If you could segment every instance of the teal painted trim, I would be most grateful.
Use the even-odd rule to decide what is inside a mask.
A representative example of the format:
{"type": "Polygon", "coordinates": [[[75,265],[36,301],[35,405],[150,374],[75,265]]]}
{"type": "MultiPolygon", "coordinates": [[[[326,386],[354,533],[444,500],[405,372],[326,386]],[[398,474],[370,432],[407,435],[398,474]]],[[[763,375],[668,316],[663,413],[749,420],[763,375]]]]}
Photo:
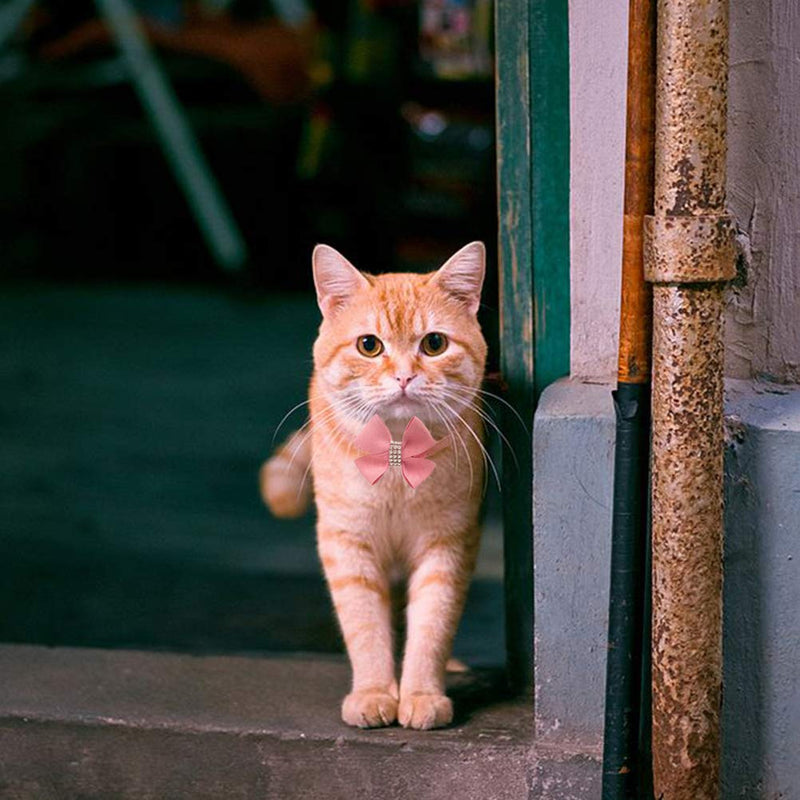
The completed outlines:
{"type": "Polygon", "coordinates": [[[536,397],[553,381],[570,373],[570,240],[569,217],[569,49],[567,0],[532,0],[530,7],[530,37],[529,41],[531,126],[532,255],[534,296],[534,384],[536,397]]]}
{"type": "Polygon", "coordinates": [[[534,348],[531,194],[531,125],[529,99],[528,40],[529,0],[496,0],[496,75],[499,232],[499,251],[501,366],[507,401],[515,408],[528,427],[527,431],[510,412],[503,416],[503,428],[516,453],[519,467],[504,450],[502,499],[503,503],[507,662],[510,683],[518,692],[532,691],[533,653],[532,471],[530,433],[532,429],[534,402],[534,348]]]}
{"type": "Polygon", "coordinates": [[[531,435],[536,398],[548,384],[569,372],[570,344],[569,235],[569,66],[567,0],[496,0],[496,69],[501,335],[501,366],[507,399],[529,426],[526,431],[510,413],[504,420],[504,430],[517,456],[519,466],[503,458],[503,499],[507,658],[510,682],[519,692],[533,690],[533,639],[534,617],[533,587],[531,435]]]}

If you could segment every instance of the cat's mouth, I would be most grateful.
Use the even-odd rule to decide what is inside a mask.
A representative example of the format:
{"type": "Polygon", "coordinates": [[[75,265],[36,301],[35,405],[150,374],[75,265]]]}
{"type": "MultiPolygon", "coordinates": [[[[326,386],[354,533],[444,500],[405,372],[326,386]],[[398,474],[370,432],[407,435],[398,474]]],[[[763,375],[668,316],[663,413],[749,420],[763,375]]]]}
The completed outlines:
{"type": "Polygon", "coordinates": [[[427,405],[424,400],[406,393],[402,393],[387,399],[381,405],[381,413],[390,418],[399,419],[421,414],[426,409],[427,405]]]}

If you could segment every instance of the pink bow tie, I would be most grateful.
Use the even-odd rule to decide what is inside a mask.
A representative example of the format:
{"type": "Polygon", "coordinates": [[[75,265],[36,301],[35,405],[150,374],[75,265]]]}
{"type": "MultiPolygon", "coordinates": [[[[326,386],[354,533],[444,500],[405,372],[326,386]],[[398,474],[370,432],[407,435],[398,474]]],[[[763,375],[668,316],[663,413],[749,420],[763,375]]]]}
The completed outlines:
{"type": "Polygon", "coordinates": [[[400,466],[406,482],[413,488],[417,488],[433,471],[436,464],[425,457],[438,442],[432,436],[426,427],[417,417],[413,417],[407,425],[401,442],[393,441],[389,429],[378,415],[374,415],[356,439],[355,446],[368,454],[354,460],[357,468],[371,484],[375,484],[390,466],[400,466]]]}

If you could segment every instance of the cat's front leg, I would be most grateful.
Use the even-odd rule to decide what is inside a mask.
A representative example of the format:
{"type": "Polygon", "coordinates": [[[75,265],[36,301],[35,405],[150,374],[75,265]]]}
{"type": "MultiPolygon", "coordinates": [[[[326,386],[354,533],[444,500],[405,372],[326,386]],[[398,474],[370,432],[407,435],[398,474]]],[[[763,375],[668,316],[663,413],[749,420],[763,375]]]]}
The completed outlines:
{"type": "Polygon", "coordinates": [[[447,537],[431,547],[415,568],[409,579],[407,612],[407,636],[401,677],[398,719],[403,726],[422,730],[446,726],[452,721],[453,713],[452,703],[445,693],[445,671],[456,629],[462,612],[468,585],[474,566],[477,547],[477,531],[470,535],[447,537]]]}
{"type": "Polygon", "coordinates": [[[395,675],[389,581],[366,537],[348,531],[320,526],[318,536],[319,551],[329,588],[345,642],[352,669],[352,689],[342,703],[342,720],[348,724],[359,727],[380,727],[393,724],[397,718],[398,690],[395,675]]]}

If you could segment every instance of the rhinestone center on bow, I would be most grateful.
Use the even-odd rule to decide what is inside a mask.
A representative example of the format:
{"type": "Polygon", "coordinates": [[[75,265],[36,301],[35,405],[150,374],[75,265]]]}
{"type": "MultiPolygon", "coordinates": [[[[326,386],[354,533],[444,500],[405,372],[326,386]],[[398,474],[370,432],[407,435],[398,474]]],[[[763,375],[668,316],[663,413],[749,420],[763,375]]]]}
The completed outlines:
{"type": "Polygon", "coordinates": [[[390,466],[394,466],[398,467],[402,465],[402,442],[392,440],[389,444],[389,454],[388,458],[390,466]]]}

